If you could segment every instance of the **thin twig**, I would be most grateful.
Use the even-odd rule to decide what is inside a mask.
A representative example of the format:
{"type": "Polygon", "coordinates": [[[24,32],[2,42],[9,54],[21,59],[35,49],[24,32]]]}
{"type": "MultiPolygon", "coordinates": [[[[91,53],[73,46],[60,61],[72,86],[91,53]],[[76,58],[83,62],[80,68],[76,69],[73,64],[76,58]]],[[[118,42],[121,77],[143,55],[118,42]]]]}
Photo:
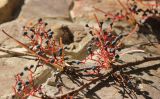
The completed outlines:
{"type": "Polygon", "coordinates": [[[14,51],[8,50],[10,49],[0,48],[0,51],[10,54],[16,56],[31,56],[35,57],[35,55],[29,53],[25,53],[14,51]]]}

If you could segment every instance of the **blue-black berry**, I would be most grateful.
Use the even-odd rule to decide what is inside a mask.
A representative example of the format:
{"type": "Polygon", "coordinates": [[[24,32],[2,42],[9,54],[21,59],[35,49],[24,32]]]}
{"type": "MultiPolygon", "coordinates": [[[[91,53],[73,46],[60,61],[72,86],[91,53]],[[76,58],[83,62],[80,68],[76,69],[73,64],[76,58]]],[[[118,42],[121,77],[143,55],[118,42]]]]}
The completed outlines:
{"type": "Polygon", "coordinates": [[[26,80],[25,85],[29,85],[29,81],[27,81],[26,80]]]}
{"type": "Polygon", "coordinates": [[[53,63],[56,61],[53,59],[51,59],[50,62],[53,63]]]}
{"type": "Polygon", "coordinates": [[[26,71],[30,69],[28,67],[24,67],[24,71],[26,71]]]}
{"type": "Polygon", "coordinates": [[[32,69],[34,66],[35,65],[30,65],[30,69],[32,69]]]}
{"type": "Polygon", "coordinates": [[[22,72],[21,71],[20,76],[23,76],[25,74],[22,72]]]}
{"type": "Polygon", "coordinates": [[[27,32],[25,32],[24,31],[23,36],[25,36],[29,33],[27,32]]]}

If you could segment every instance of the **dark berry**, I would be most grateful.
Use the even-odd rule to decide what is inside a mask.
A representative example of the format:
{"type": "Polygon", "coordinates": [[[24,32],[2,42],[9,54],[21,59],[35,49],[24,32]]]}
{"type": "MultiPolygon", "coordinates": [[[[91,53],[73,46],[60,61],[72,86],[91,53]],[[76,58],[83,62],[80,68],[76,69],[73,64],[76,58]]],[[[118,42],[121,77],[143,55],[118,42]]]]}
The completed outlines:
{"type": "Polygon", "coordinates": [[[24,31],[23,36],[25,36],[29,33],[27,32],[25,32],[24,31]]]}
{"type": "Polygon", "coordinates": [[[49,34],[48,37],[48,39],[51,39],[52,38],[52,34],[49,34]]]}
{"type": "Polygon", "coordinates": [[[21,71],[20,76],[23,76],[25,74],[22,72],[21,71]]]}
{"type": "Polygon", "coordinates": [[[29,85],[29,81],[27,81],[26,80],[25,85],[29,85]]]}
{"type": "Polygon", "coordinates": [[[41,31],[40,36],[43,36],[45,34],[42,32],[41,31]]]}
{"type": "Polygon", "coordinates": [[[143,10],[142,9],[138,9],[137,12],[142,12],[143,10]]]}
{"type": "Polygon", "coordinates": [[[30,65],[30,69],[34,67],[34,65],[30,65]]]}
{"type": "Polygon", "coordinates": [[[142,16],[147,16],[146,12],[144,12],[142,16]]]}
{"type": "Polygon", "coordinates": [[[45,42],[47,45],[49,42],[48,38],[45,42]]]}
{"type": "Polygon", "coordinates": [[[68,57],[64,57],[64,60],[68,60],[69,58],[68,57]]]}
{"type": "Polygon", "coordinates": [[[153,11],[155,12],[153,13],[158,14],[158,11],[156,10],[153,11]]]}
{"type": "Polygon", "coordinates": [[[42,55],[43,52],[41,51],[37,51],[36,54],[41,55],[42,55]]]}
{"type": "Polygon", "coordinates": [[[118,42],[115,40],[111,42],[112,47],[113,46],[118,42]]]}
{"type": "Polygon", "coordinates": [[[92,66],[92,70],[96,70],[96,66],[92,66]]]}
{"type": "Polygon", "coordinates": [[[22,90],[18,88],[17,91],[20,92],[22,90]]]}
{"type": "Polygon", "coordinates": [[[32,50],[33,46],[29,46],[29,49],[32,50]]]}
{"type": "Polygon", "coordinates": [[[89,31],[89,32],[93,37],[93,35],[92,31],[89,31]]]}
{"type": "Polygon", "coordinates": [[[75,62],[78,66],[81,62],[79,61],[75,61],[75,62]]]}
{"type": "Polygon", "coordinates": [[[92,51],[91,47],[88,47],[87,49],[89,55],[90,53],[91,55],[92,51]]]}
{"type": "Polygon", "coordinates": [[[52,30],[50,29],[49,28],[47,32],[50,32],[52,30]]]}
{"type": "Polygon", "coordinates": [[[122,38],[124,36],[122,35],[118,35],[115,39],[116,42],[122,38]]]}
{"type": "Polygon", "coordinates": [[[51,35],[55,34],[54,33],[53,31],[48,33],[51,35]]]}
{"type": "Polygon", "coordinates": [[[115,59],[119,59],[120,56],[117,54],[115,55],[115,59]]]}
{"type": "Polygon", "coordinates": [[[107,46],[111,44],[109,43],[111,42],[107,41],[105,42],[105,46],[107,46]]]}
{"type": "Polygon", "coordinates": [[[109,24],[111,25],[110,26],[112,27],[113,26],[113,22],[109,24]]]}
{"type": "Polygon", "coordinates": [[[115,53],[115,50],[116,49],[112,48],[108,51],[111,53],[115,53]]]}
{"type": "Polygon", "coordinates": [[[49,24],[45,22],[45,26],[47,26],[49,24]]]}
{"type": "Polygon", "coordinates": [[[120,39],[124,36],[121,34],[119,36],[118,34],[118,39],[120,39]]]}
{"type": "Polygon", "coordinates": [[[28,67],[25,67],[24,69],[25,71],[29,70],[28,67]]]}
{"type": "Polygon", "coordinates": [[[39,48],[42,46],[38,45],[36,47],[37,49],[41,49],[39,48]]]}
{"type": "Polygon", "coordinates": [[[85,27],[89,27],[88,23],[87,25],[86,23],[85,27]]]}
{"type": "Polygon", "coordinates": [[[63,49],[61,47],[58,51],[58,56],[61,56],[62,54],[63,49]]]}
{"type": "Polygon", "coordinates": [[[34,37],[34,35],[31,35],[31,39],[35,38],[34,37]]]}
{"type": "Polygon", "coordinates": [[[38,61],[40,59],[36,58],[35,57],[35,61],[38,61]]]}
{"type": "Polygon", "coordinates": [[[51,59],[50,62],[53,63],[56,61],[53,59],[51,59]]]}
{"type": "Polygon", "coordinates": [[[19,84],[18,89],[22,89],[22,86],[20,85],[19,84]]]}
{"type": "Polygon", "coordinates": [[[19,80],[17,84],[19,85],[22,85],[22,82],[20,81],[19,80]]]}
{"type": "Polygon", "coordinates": [[[103,22],[100,22],[100,26],[102,29],[103,23],[103,22]]]}
{"type": "Polygon", "coordinates": [[[30,28],[30,31],[35,32],[34,29],[35,28],[30,28]]]}
{"type": "Polygon", "coordinates": [[[39,23],[42,22],[42,18],[39,18],[38,21],[39,23]]]}

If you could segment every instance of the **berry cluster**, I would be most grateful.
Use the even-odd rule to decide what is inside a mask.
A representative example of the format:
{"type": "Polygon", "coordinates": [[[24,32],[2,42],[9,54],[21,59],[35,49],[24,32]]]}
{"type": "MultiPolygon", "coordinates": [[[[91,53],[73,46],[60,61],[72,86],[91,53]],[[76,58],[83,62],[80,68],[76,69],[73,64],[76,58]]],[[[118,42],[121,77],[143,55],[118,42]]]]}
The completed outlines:
{"type": "MultiPolygon", "coordinates": [[[[118,61],[120,56],[117,53],[117,51],[120,51],[120,44],[121,40],[123,37],[123,35],[122,34],[118,35],[116,35],[111,31],[107,28],[107,30],[104,26],[105,22],[101,21],[100,23],[98,19],[95,14],[95,18],[97,19],[98,26],[99,24],[99,29],[94,28],[90,27],[87,23],[86,26],[89,30],[89,32],[93,38],[91,42],[87,48],[87,51],[89,55],[85,60],[82,61],[85,63],[86,63],[88,59],[89,60],[95,61],[97,67],[95,67],[92,69],[95,70],[97,68],[97,71],[100,71],[100,69],[105,68],[105,69],[111,67],[111,64],[117,61],[118,61]],[[98,48],[98,50],[95,50],[94,52],[93,48],[98,48]]],[[[110,26],[114,23],[112,23],[108,25],[110,25],[110,26]]]]}
{"type": "Polygon", "coordinates": [[[17,95],[24,98],[28,96],[36,96],[37,92],[38,93],[42,94],[41,87],[41,86],[36,85],[34,82],[34,74],[37,69],[45,64],[48,64],[60,71],[63,71],[64,63],[64,57],[62,40],[60,39],[59,43],[58,44],[56,40],[55,42],[53,35],[54,35],[54,33],[51,29],[47,29],[47,27],[48,23],[42,21],[41,17],[36,24],[32,26],[24,26],[23,29],[23,36],[29,40],[28,46],[25,45],[21,43],[24,47],[28,49],[31,53],[35,55],[36,57],[35,61],[37,61],[37,65],[31,65],[27,67],[24,68],[24,72],[18,73],[15,77],[16,82],[14,86],[13,87],[15,94],[16,95],[17,95]],[[24,74],[27,73],[27,71],[29,75],[28,80],[24,80],[24,74]]]}
{"type": "Polygon", "coordinates": [[[36,24],[32,26],[28,27],[24,26],[23,29],[23,36],[29,39],[30,40],[28,49],[32,51],[31,52],[35,53],[37,56],[37,57],[36,61],[40,61],[43,60],[43,63],[47,64],[54,65],[53,67],[55,67],[61,70],[63,69],[64,59],[63,48],[62,39],[60,39],[59,43],[55,43],[58,41],[55,41],[53,37],[54,33],[51,29],[46,29],[46,25],[47,27],[48,23],[42,21],[41,17],[36,24]]]}
{"type": "MultiPolygon", "coordinates": [[[[141,8],[138,6],[138,2],[136,1],[132,2],[134,1],[130,2],[128,2],[128,5],[127,5],[130,11],[135,14],[138,15],[142,16],[142,18],[146,17],[155,16],[159,16],[160,14],[160,13],[156,7],[154,9],[153,6],[151,10],[151,8],[147,8],[145,9],[141,8]]],[[[156,5],[155,4],[155,6],[156,6],[156,5]]]]}
{"type": "Polygon", "coordinates": [[[41,94],[42,92],[41,88],[40,86],[36,86],[36,85],[34,82],[33,72],[34,73],[33,71],[34,65],[30,65],[29,67],[25,67],[23,72],[17,74],[15,77],[16,82],[14,86],[13,87],[15,94],[16,95],[19,97],[24,98],[28,97],[29,96],[34,96],[38,97],[37,94],[41,94]],[[28,75],[27,80],[24,80],[24,78],[25,74],[29,74],[29,77],[28,75]]]}

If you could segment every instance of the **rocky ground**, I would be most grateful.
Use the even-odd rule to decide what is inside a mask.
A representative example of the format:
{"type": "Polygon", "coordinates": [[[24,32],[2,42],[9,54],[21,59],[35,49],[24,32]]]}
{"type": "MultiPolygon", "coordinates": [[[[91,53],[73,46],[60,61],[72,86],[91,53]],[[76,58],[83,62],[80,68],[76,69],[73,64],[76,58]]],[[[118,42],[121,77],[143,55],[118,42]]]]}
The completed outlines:
{"type": "MultiPolygon", "coordinates": [[[[60,33],[54,36],[58,38],[63,35],[64,44],[67,46],[66,54],[72,59],[80,60],[86,57],[85,48],[92,38],[87,32],[85,28],[86,23],[94,25],[92,26],[97,26],[93,14],[96,13],[100,20],[104,18],[102,14],[94,10],[93,6],[94,7],[101,9],[107,12],[115,12],[122,7],[114,0],[11,0],[12,2],[8,0],[0,0],[0,29],[4,29],[11,35],[15,38],[25,43],[25,39],[21,36],[22,27],[25,25],[34,23],[40,17],[44,19],[54,31],[60,33]],[[66,26],[70,29],[71,33],[65,33],[61,30],[61,26],[66,26]]],[[[23,70],[24,66],[31,64],[35,64],[34,57],[25,55],[18,55],[14,53],[15,52],[26,53],[28,51],[20,47],[18,44],[7,37],[0,31],[0,91],[0,99],[11,99],[13,93],[12,86],[14,82],[14,75],[23,70]],[[7,50],[14,51],[12,54],[7,51],[7,50]]],[[[147,62],[137,65],[127,71],[127,73],[138,79],[139,79],[143,82],[139,86],[141,90],[146,92],[143,94],[137,95],[137,99],[160,99],[160,59],[155,61],[147,62]]],[[[142,35],[135,33],[128,38],[129,39],[122,41],[125,46],[122,52],[125,52],[134,49],[140,49],[145,51],[145,53],[135,53],[127,54],[120,58],[125,62],[131,62],[135,61],[140,60],[151,55],[156,56],[160,55],[160,44],[156,43],[153,45],[155,46],[145,43],[149,43],[148,39],[142,35]]],[[[91,85],[89,89],[82,90],[78,96],[78,98],[98,99],[118,99],[123,98],[123,94],[119,91],[124,89],[118,87],[118,91],[116,86],[109,85],[109,79],[103,79],[103,80],[91,85]]],[[[47,91],[47,94],[52,96],[56,92],[55,89],[52,75],[52,71],[49,67],[45,67],[37,71],[37,79],[38,83],[43,84],[47,91]]],[[[130,28],[122,29],[117,27],[120,25],[125,27],[129,27],[127,23],[119,23],[114,27],[116,28],[115,32],[118,34],[122,32],[123,33],[129,32],[130,28]]],[[[68,86],[73,87],[78,87],[71,83],[64,74],[63,80],[68,86]]],[[[149,39],[154,42],[157,42],[157,36],[151,35],[149,39]]],[[[130,98],[128,95],[124,98],[130,98]]],[[[29,97],[29,99],[34,99],[33,97],[29,97]]]]}

